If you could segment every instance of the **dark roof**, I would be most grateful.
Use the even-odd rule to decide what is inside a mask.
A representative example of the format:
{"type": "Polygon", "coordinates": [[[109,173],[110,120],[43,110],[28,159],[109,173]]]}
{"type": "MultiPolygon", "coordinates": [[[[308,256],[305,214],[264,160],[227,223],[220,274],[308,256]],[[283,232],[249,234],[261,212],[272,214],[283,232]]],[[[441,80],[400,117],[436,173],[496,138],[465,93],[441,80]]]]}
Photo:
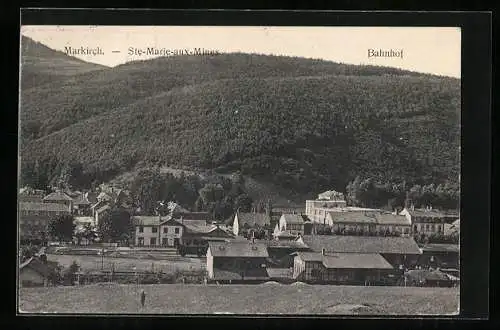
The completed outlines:
{"type": "Polygon", "coordinates": [[[267,273],[270,278],[292,278],[293,274],[293,272],[291,269],[287,268],[266,268],[267,273]]]}
{"type": "Polygon", "coordinates": [[[299,214],[283,214],[282,216],[288,225],[289,224],[302,224],[307,221],[309,221],[310,220],[306,217],[299,214]]]}
{"type": "Polygon", "coordinates": [[[220,269],[214,268],[213,273],[213,279],[216,280],[240,280],[243,278],[242,277],[239,273],[226,270],[222,270],[220,269]]]}
{"type": "Polygon", "coordinates": [[[212,256],[219,257],[268,257],[267,247],[266,244],[258,242],[253,243],[250,241],[232,241],[230,242],[209,242],[209,249],[212,256]]]}
{"type": "Polygon", "coordinates": [[[388,237],[366,236],[354,236],[332,235],[303,235],[303,241],[313,250],[319,252],[324,248],[327,252],[335,252],[372,253],[407,254],[422,254],[417,244],[412,237],[388,237]]]}
{"type": "Polygon", "coordinates": [[[73,201],[73,199],[69,196],[63,192],[53,192],[43,198],[44,202],[45,200],[50,201],[59,201],[63,200],[68,201],[73,201]]]}
{"type": "Polygon", "coordinates": [[[198,226],[208,226],[207,221],[203,220],[187,220],[183,218],[181,221],[181,219],[177,219],[177,221],[185,225],[198,226]]]}
{"type": "Polygon", "coordinates": [[[272,235],[276,237],[289,238],[295,238],[298,236],[292,234],[288,231],[281,231],[275,234],[272,235]]]}
{"type": "Polygon", "coordinates": [[[407,272],[406,271],[405,275],[410,278],[419,281],[448,281],[449,279],[448,275],[438,270],[432,270],[434,271],[426,270],[411,270],[407,272]]]}
{"type": "Polygon", "coordinates": [[[458,214],[454,212],[445,212],[433,209],[417,209],[411,210],[413,209],[407,209],[408,213],[412,216],[421,217],[434,217],[441,218],[448,217],[457,218],[458,214]]]}
{"type": "Polygon", "coordinates": [[[252,227],[252,226],[257,225],[262,226],[266,225],[270,225],[270,217],[264,213],[237,213],[237,215],[239,222],[240,228],[242,228],[245,223],[252,227]]]}
{"type": "Polygon", "coordinates": [[[328,212],[329,215],[334,223],[354,223],[375,224],[377,221],[375,217],[376,216],[368,216],[367,214],[359,212],[328,212]]]}
{"type": "Polygon", "coordinates": [[[321,262],[326,268],[339,269],[341,268],[348,269],[390,269],[394,268],[379,254],[375,253],[329,253],[325,255],[317,252],[298,252],[297,255],[301,260],[312,262],[321,262]]]}
{"type": "Polygon", "coordinates": [[[309,248],[307,245],[299,241],[293,240],[285,240],[287,241],[279,240],[271,240],[266,242],[268,248],[272,248],[277,249],[279,248],[284,249],[308,250],[309,248]]]}
{"type": "Polygon", "coordinates": [[[411,222],[405,216],[401,215],[397,215],[390,213],[381,212],[379,213],[374,213],[377,223],[383,225],[405,225],[410,226],[411,222]]]}
{"type": "Polygon", "coordinates": [[[68,206],[62,204],[56,203],[33,202],[20,202],[19,204],[19,208],[20,210],[29,211],[39,211],[60,212],[69,212],[68,206]]]}
{"type": "Polygon", "coordinates": [[[458,244],[426,244],[422,246],[422,250],[426,252],[450,252],[459,253],[460,249],[458,244]]]}
{"type": "Polygon", "coordinates": [[[159,216],[132,216],[132,220],[134,225],[145,226],[159,226],[161,221],[159,216]]]}
{"type": "Polygon", "coordinates": [[[194,221],[204,221],[206,222],[209,218],[210,220],[210,214],[207,212],[174,212],[177,218],[178,217],[182,217],[183,220],[194,221]]]}

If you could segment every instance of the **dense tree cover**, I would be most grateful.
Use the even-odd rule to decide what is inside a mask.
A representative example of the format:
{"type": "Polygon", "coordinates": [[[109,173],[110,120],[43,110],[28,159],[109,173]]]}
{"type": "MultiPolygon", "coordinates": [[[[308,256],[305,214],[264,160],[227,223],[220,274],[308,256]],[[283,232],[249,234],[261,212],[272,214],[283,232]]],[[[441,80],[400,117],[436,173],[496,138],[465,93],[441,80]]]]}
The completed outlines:
{"type": "Polygon", "coordinates": [[[74,217],[68,214],[63,214],[65,215],[58,216],[50,220],[48,228],[49,231],[49,235],[55,238],[60,242],[65,241],[71,241],[73,237],[74,231],[75,230],[74,217]]]}
{"type": "Polygon", "coordinates": [[[140,213],[145,215],[154,214],[159,214],[164,215],[168,213],[167,203],[170,201],[175,202],[182,207],[192,211],[206,211],[210,213],[213,220],[222,220],[232,215],[239,206],[249,211],[254,201],[244,192],[244,179],[240,176],[229,178],[216,174],[204,176],[203,178],[197,175],[185,175],[175,176],[169,173],[161,173],[158,168],[140,170],[130,185],[132,198],[140,209],[140,213]]]}
{"type": "Polygon", "coordinates": [[[442,209],[455,209],[459,208],[460,190],[459,184],[448,182],[437,184],[420,185],[416,184],[412,185],[405,181],[400,182],[384,183],[377,182],[371,178],[361,179],[358,175],[353,181],[349,182],[346,188],[347,197],[347,202],[351,205],[365,207],[373,207],[377,208],[386,207],[391,210],[408,206],[410,206],[405,204],[411,203],[417,208],[430,206],[442,209]]]}
{"type": "Polygon", "coordinates": [[[134,226],[131,219],[132,219],[129,212],[123,209],[119,208],[115,208],[104,213],[98,224],[97,232],[102,242],[120,242],[126,244],[128,243],[132,236],[134,228],[134,226]]]}
{"type": "MultiPolygon", "coordinates": [[[[225,54],[217,56],[203,56],[203,61],[197,56],[164,57],[151,60],[127,63],[111,69],[95,70],[98,66],[83,62],[80,69],[89,72],[66,79],[56,79],[49,85],[42,85],[36,88],[22,89],[21,104],[21,120],[23,128],[28,121],[36,121],[40,123],[38,136],[42,136],[66,127],[79,121],[110,110],[115,107],[125,106],[142,99],[177,88],[183,93],[188,92],[191,87],[183,87],[224,79],[340,75],[370,76],[375,75],[421,75],[416,73],[390,68],[371,66],[356,66],[302,58],[268,56],[253,54],[225,54]],[[61,93],[53,93],[54,89],[61,93]]],[[[29,82],[31,77],[38,73],[42,76],[44,72],[66,72],[72,67],[69,63],[55,70],[52,64],[71,62],[72,58],[53,60],[47,55],[47,60],[26,67],[21,72],[22,79],[29,82]]],[[[23,56],[23,62],[30,63],[40,56],[42,45],[32,47],[38,51],[30,54],[29,46],[23,56]]],[[[58,59],[62,53],[48,50],[53,59],[58,59]]]]}
{"type": "Polygon", "coordinates": [[[395,76],[338,76],[270,78],[242,78],[216,81],[156,95],[77,123],[65,129],[25,144],[22,153],[24,162],[31,164],[52,159],[57,163],[70,160],[83,164],[84,172],[93,173],[91,182],[125,171],[140,160],[146,164],[165,165],[197,169],[204,168],[225,172],[239,171],[243,174],[273,182],[294,193],[304,194],[334,187],[342,191],[346,185],[358,175],[382,182],[410,182],[421,185],[457,182],[459,170],[460,120],[459,116],[460,82],[449,77],[395,76]]]}

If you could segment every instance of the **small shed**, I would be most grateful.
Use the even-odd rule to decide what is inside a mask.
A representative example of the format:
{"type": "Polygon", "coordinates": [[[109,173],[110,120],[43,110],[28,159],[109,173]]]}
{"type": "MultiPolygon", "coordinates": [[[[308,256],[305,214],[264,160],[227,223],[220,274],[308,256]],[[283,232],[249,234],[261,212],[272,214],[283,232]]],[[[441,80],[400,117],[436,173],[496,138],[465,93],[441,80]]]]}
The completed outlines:
{"type": "Polygon", "coordinates": [[[21,287],[48,286],[49,282],[49,278],[51,273],[51,270],[49,266],[38,258],[32,257],[23,262],[19,267],[19,283],[21,287]]]}

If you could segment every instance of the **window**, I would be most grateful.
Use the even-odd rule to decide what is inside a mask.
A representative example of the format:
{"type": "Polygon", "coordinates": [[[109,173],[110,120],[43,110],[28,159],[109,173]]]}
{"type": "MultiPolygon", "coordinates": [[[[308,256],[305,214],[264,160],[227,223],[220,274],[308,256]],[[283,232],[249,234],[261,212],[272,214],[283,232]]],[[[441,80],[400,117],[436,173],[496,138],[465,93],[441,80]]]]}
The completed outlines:
{"type": "Polygon", "coordinates": [[[429,231],[430,228],[428,227],[430,227],[429,224],[426,224],[425,226],[425,230],[428,231],[429,231]]]}
{"type": "Polygon", "coordinates": [[[143,226],[139,226],[139,233],[143,233],[144,231],[144,227],[143,226]]]}
{"type": "Polygon", "coordinates": [[[432,224],[431,229],[432,232],[435,232],[435,228],[436,229],[434,224],[432,224]]]}
{"type": "Polygon", "coordinates": [[[167,234],[168,232],[168,227],[164,227],[163,229],[163,233],[167,234]]]}
{"type": "Polygon", "coordinates": [[[162,238],[162,244],[163,246],[167,246],[168,244],[168,239],[166,238],[162,238]]]}
{"type": "Polygon", "coordinates": [[[179,234],[179,230],[180,232],[179,228],[180,227],[175,227],[175,234],[179,234]]]}
{"type": "Polygon", "coordinates": [[[155,226],[153,226],[152,229],[152,233],[157,233],[158,232],[158,228],[155,226]]]}
{"type": "Polygon", "coordinates": [[[437,230],[438,228],[438,232],[442,232],[442,226],[440,225],[438,225],[437,230]]]}
{"type": "Polygon", "coordinates": [[[407,234],[409,233],[409,228],[404,228],[404,233],[407,234]]]}
{"type": "Polygon", "coordinates": [[[156,245],[156,238],[150,238],[150,245],[156,245]]]}
{"type": "Polygon", "coordinates": [[[416,232],[418,231],[418,226],[416,225],[415,224],[413,229],[415,233],[416,232]]]}
{"type": "Polygon", "coordinates": [[[143,246],[144,244],[144,238],[143,237],[139,237],[138,240],[138,246],[143,246]]]}

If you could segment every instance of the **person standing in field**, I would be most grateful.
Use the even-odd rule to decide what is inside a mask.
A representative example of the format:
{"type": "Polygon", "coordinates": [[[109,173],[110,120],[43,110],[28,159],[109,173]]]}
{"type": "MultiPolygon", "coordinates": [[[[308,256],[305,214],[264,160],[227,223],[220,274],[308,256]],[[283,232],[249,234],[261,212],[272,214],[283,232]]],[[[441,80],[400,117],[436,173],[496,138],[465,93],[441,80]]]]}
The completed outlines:
{"type": "Polygon", "coordinates": [[[141,293],[141,299],[140,297],[141,301],[141,306],[144,307],[146,296],[145,292],[144,291],[143,289],[141,293]]]}

